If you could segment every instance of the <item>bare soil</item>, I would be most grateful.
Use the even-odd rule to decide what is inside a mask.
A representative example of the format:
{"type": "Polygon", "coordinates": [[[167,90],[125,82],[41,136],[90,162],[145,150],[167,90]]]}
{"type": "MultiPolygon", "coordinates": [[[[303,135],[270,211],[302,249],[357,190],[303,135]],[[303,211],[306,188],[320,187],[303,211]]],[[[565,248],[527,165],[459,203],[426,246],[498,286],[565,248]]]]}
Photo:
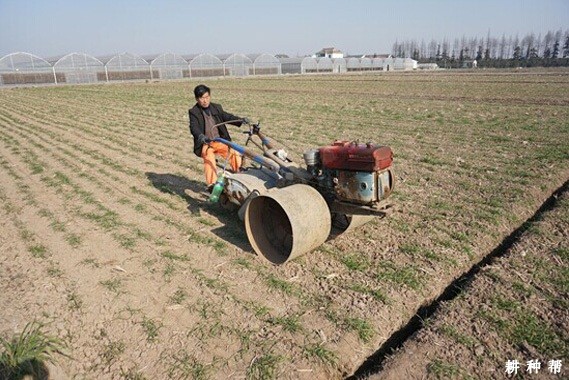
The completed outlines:
{"type": "MultiPolygon", "coordinates": [[[[569,99],[569,71],[539,71],[462,73],[311,76],[208,80],[213,100],[232,113],[261,120],[263,131],[280,143],[300,162],[303,150],[331,143],[335,139],[373,141],[393,147],[398,183],[392,198],[396,211],[387,218],[371,222],[351,233],[332,239],[314,251],[281,267],[268,266],[256,258],[236,215],[204,201],[202,163],[192,153],[186,110],[193,104],[193,81],[6,89],[0,91],[0,332],[5,338],[20,332],[33,319],[45,323],[49,333],[65,341],[72,359],[60,357],[57,377],[98,379],[225,378],[333,379],[348,376],[423,305],[439,295],[443,288],[486,254],[526,219],[569,175],[569,109],[562,99],[569,99]]],[[[237,129],[233,130],[234,140],[245,142],[237,129]]]]}
{"type": "Polygon", "coordinates": [[[386,361],[383,369],[368,379],[424,379],[429,378],[498,379],[503,378],[554,379],[567,378],[569,350],[569,194],[566,190],[557,201],[554,208],[541,215],[538,220],[528,225],[523,235],[505,255],[494,261],[480,272],[465,292],[456,299],[443,305],[433,318],[425,321],[423,328],[386,361]],[[512,368],[507,372],[507,361],[518,361],[519,369],[512,368]],[[541,369],[529,368],[528,362],[538,360],[541,369]],[[550,366],[550,361],[561,360],[561,365],[556,369],[550,366]]]}

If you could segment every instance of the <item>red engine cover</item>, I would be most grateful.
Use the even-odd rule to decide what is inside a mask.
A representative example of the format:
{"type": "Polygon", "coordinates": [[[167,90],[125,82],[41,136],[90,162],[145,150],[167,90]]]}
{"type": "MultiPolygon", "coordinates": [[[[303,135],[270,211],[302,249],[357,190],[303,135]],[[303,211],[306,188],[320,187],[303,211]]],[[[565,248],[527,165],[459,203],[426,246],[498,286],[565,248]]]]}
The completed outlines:
{"type": "Polygon", "coordinates": [[[393,154],[391,148],[387,146],[380,146],[373,144],[357,144],[353,142],[343,141],[335,141],[332,145],[320,148],[319,151],[323,167],[331,169],[339,169],[359,171],[366,171],[368,172],[382,170],[391,166],[393,159],[393,154]]]}

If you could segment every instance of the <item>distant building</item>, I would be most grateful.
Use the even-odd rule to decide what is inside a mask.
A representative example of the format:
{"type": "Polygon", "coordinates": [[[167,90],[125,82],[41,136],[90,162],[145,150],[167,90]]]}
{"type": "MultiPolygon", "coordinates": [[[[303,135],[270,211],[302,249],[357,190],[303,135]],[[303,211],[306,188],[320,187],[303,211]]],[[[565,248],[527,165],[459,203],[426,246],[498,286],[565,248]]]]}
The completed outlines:
{"type": "Polygon", "coordinates": [[[464,68],[477,68],[477,61],[475,60],[464,60],[461,67],[464,68]]]}
{"type": "Polygon", "coordinates": [[[330,47],[328,48],[324,48],[318,52],[313,56],[316,58],[320,58],[324,57],[333,59],[338,58],[343,58],[344,56],[343,52],[342,52],[334,47],[330,47]]]}
{"type": "Polygon", "coordinates": [[[414,70],[418,68],[418,62],[410,58],[388,58],[383,60],[383,71],[405,71],[414,70]]]}

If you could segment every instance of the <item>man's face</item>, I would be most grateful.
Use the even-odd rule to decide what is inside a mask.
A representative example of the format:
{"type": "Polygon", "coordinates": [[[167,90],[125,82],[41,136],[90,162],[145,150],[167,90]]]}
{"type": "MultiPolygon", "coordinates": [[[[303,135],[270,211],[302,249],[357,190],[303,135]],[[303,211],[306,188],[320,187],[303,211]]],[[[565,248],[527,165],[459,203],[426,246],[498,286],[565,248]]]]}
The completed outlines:
{"type": "Polygon", "coordinates": [[[204,108],[208,108],[210,104],[210,96],[209,92],[206,93],[201,96],[202,97],[196,98],[196,99],[200,107],[204,108]]]}

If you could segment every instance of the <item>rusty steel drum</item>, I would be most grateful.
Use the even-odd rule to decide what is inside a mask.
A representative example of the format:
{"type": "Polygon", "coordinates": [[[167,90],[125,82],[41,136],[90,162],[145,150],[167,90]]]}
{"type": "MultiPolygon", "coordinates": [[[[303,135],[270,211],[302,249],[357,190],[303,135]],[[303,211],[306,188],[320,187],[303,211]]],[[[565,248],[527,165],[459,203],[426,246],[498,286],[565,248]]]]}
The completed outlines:
{"type": "Polygon", "coordinates": [[[259,257],[273,264],[280,265],[312,250],[324,243],[329,235],[331,227],[331,217],[329,209],[324,199],[319,192],[310,186],[301,184],[297,184],[281,188],[274,188],[250,201],[245,212],[245,228],[250,243],[259,257]]]}

